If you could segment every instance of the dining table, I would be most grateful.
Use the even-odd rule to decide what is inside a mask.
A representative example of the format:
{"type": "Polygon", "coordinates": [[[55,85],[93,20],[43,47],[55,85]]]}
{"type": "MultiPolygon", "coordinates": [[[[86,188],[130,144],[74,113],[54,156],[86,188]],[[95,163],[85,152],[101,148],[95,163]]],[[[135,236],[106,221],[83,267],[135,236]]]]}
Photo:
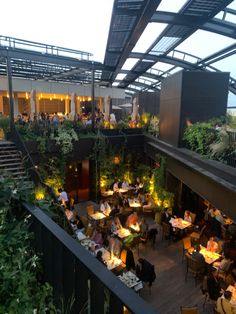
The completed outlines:
{"type": "Polygon", "coordinates": [[[184,229],[189,227],[193,224],[181,218],[171,218],[170,220],[170,224],[171,224],[173,228],[177,228],[181,230],[185,230],[184,229]]]}
{"type": "Polygon", "coordinates": [[[216,261],[221,258],[221,255],[218,253],[209,251],[208,249],[207,251],[207,248],[201,245],[200,248],[201,246],[200,252],[204,257],[206,263],[208,264],[212,264],[216,261]]]}
{"type": "Polygon", "coordinates": [[[101,212],[96,212],[93,214],[88,215],[93,219],[96,220],[101,220],[107,217],[106,215],[105,215],[101,212]]]}
{"type": "Polygon", "coordinates": [[[121,229],[115,230],[117,231],[113,233],[116,235],[121,239],[122,239],[132,234],[131,233],[129,230],[130,229],[123,228],[119,228],[121,229]]]}

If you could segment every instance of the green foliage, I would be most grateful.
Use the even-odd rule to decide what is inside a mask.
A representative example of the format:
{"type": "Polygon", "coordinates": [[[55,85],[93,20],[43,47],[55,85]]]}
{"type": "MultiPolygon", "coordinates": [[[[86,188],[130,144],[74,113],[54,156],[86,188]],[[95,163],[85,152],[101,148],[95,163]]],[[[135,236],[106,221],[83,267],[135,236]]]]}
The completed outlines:
{"type": "Polygon", "coordinates": [[[0,116],[0,130],[1,128],[6,135],[9,130],[10,126],[10,122],[9,118],[4,116],[0,116]]]}
{"type": "Polygon", "coordinates": [[[59,147],[61,151],[61,152],[64,156],[70,153],[73,149],[73,141],[78,141],[78,136],[74,130],[73,128],[69,128],[59,127],[55,133],[51,134],[51,139],[54,139],[59,147]]]}
{"type": "Polygon", "coordinates": [[[229,135],[228,131],[235,132],[236,124],[236,117],[231,115],[219,117],[203,122],[198,122],[188,127],[185,131],[183,139],[185,140],[189,148],[194,151],[208,158],[213,159],[220,161],[224,161],[224,159],[232,154],[235,150],[235,143],[230,143],[229,135]]]}
{"type": "Polygon", "coordinates": [[[212,128],[212,123],[210,122],[198,122],[186,128],[183,139],[186,141],[191,150],[192,150],[198,153],[206,156],[209,155],[209,145],[217,139],[217,134],[216,130],[212,128]]]}
{"type": "MultiPolygon", "coordinates": [[[[40,283],[37,279],[41,272],[40,261],[38,257],[31,248],[30,244],[32,237],[28,230],[28,217],[23,216],[23,220],[16,220],[13,214],[16,197],[18,193],[18,186],[12,187],[14,183],[12,179],[5,179],[1,177],[0,184],[0,251],[1,249],[0,260],[1,269],[0,276],[0,313],[19,314],[23,313],[28,314],[32,314],[35,310],[38,313],[57,313],[52,301],[52,290],[49,285],[40,283]]],[[[21,193],[22,201],[28,198],[21,193]]]]}
{"type": "Polygon", "coordinates": [[[152,116],[149,121],[149,125],[148,123],[147,129],[148,133],[152,134],[153,136],[158,137],[159,135],[159,116],[152,116]]]}

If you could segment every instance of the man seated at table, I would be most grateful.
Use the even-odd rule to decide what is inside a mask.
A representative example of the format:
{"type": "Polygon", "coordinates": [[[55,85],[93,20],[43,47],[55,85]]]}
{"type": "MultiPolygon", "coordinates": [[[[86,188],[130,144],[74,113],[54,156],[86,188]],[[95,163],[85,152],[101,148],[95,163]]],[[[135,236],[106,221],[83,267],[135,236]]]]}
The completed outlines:
{"type": "Polygon", "coordinates": [[[220,297],[223,292],[223,291],[221,288],[220,280],[219,279],[218,272],[217,270],[213,268],[210,273],[207,279],[207,286],[210,299],[215,301],[220,297]]]}
{"type": "Polygon", "coordinates": [[[233,308],[230,302],[230,301],[232,297],[232,292],[226,290],[222,296],[217,299],[216,307],[217,313],[222,314],[232,314],[236,312],[232,310],[234,309],[233,308]]]}
{"type": "Polygon", "coordinates": [[[145,211],[149,210],[151,211],[154,206],[154,201],[150,194],[147,194],[146,197],[146,204],[143,204],[143,211],[147,210],[145,211]]]}
{"type": "Polygon", "coordinates": [[[103,244],[103,238],[101,230],[98,228],[94,230],[92,236],[91,235],[91,240],[93,240],[98,246],[102,246],[103,244]]]}
{"type": "Polygon", "coordinates": [[[215,240],[215,237],[210,237],[209,241],[207,243],[207,250],[212,252],[217,253],[218,251],[218,244],[215,240]]]}
{"type": "Polygon", "coordinates": [[[116,233],[117,231],[118,230],[122,228],[122,226],[120,220],[118,216],[115,216],[112,221],[111,226],[111,233],[116,233]]]}
{"type": "Polygon", "coordinates": [[[192,258],[198,262],[199,264],[199,270],[202,272],[200,273],[205,273],[206,269],[206,265],[204,256],[200,253],[201,248],[200,245],[196,245],[195,249],[192,254],[192,258]]]}
{"type": "Polygon", "coordinates": [[[102,251],[98,251],[96,255],[97,260],[99,260],[102,264],[106,266],[106,265],[102,257],[102,251]]]}

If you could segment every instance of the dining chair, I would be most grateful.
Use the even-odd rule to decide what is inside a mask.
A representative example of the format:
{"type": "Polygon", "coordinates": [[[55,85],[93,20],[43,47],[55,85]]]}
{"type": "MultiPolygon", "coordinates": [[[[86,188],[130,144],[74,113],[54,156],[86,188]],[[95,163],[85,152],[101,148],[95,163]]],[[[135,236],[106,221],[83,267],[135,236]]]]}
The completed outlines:
{"type": "Polygon", "coordinates": [[[197,232],[195,231],[190,234],[191,239],[195,242],[198,242],[199,243],[204,232],[206,228],[206,225],[203,225],[200,231],[197,232]]]}
{"type": "Polygon", "coordinates": [[[182,261],[182,263],[185,255],[185,253],[186,253],[192,248],[191,239],[191,237],[186,237],[182,239],[183,248],[182,261]]]}
{"type": "Polygon", "coordinates": [[[182,314],[197,314],[199,313],[197,305],[196,306],[188,307],[182,306],[180,307],[181,313],[182,314]]]}
{"type": "Polygon", "coordinates": [[[197,260],[193,259],[189,253],[187,253],[185,254],[186,258],[186,271],[185,280],[187,280],[188,274],[191,273],[194,275],[195,281],[195,287],[197,284],[197,278],[201,275],[202,275],[201,265],[200,264],[197,260]]]}
{"type": "Polygon", "coordinates": [[[162,222],[162,240],[164,239],[168,239],[170,236],[170,225],[164,222],[162,222]]]}

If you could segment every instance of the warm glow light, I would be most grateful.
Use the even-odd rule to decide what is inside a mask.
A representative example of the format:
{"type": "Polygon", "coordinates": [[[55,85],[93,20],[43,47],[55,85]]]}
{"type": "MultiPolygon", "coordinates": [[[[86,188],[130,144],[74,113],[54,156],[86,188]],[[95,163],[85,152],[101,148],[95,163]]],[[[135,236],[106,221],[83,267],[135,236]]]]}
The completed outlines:
{"type": "Polygon", "coordinates": [[[7,92],[7,98],[9,98],[9,94],[7,92]]]}
{"type": "Polygon", "coordinates": [[[63,101],[63,98],[61,96],[61,101],[63,101]]]}
{"type": "Polygon", "coordinates": [[[50,97],[50,101],[52,101],[52,97],[50,97]]]}
{"type": "Polygon", "coordinates": [[[35,190],[35,196],[36,200],[43,200],[45,197],[45,190],[41,187],[37,187],[35,190]]]}
{"type": "Polygon", "coordinates": [[[55,100],[56,96],[55,93],[53,97],[55,100]]]}
{"type": "Polygon", "coordinates": [[[120,157],[119,156],[115,156],[113,159],[113,163],[115,164],[119,164],[120,162],[120,157]]]}
{"type": "Polygon", "coordinates": [[[40,95],[41,99],[43,96],[42,92],[40,95]]]}
{"type": "Polygon", "coordinates": [[[77,99],[80,100],[80,97],[78,95],[77,99]]]}
{"type": "Polygon", "coordinates": [[[66,98],[67,99],[70,97],[67,95],[66,98]]]}
{"type": "Polygon", "coordinates": [[[26,99],[30,98],[29,97],[27,91],[26,94],[26,99]]]}

